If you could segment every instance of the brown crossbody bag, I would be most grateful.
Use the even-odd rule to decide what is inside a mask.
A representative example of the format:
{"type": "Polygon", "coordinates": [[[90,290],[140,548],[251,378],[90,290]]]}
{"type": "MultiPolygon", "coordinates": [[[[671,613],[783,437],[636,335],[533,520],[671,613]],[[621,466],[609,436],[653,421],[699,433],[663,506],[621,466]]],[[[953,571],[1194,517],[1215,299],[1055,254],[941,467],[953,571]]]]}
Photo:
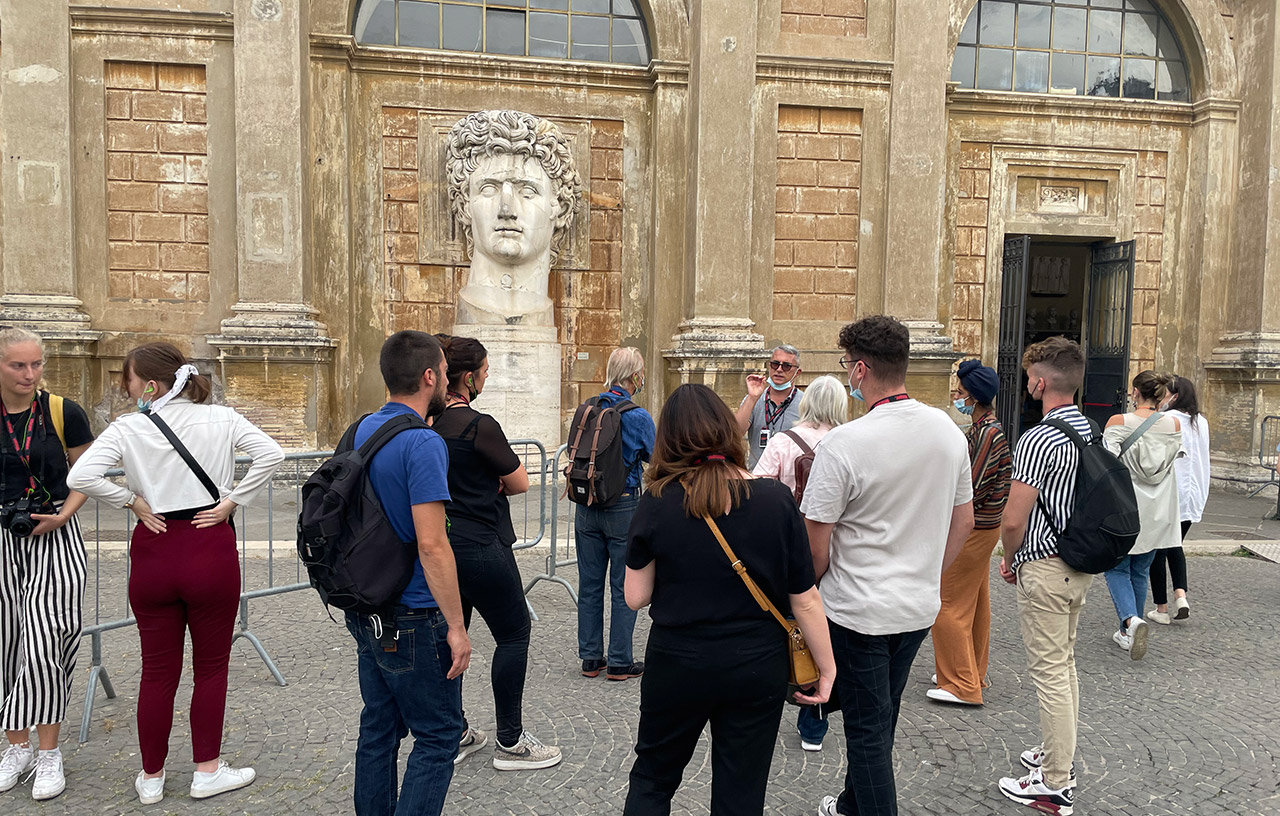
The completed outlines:
{"type": "Polygon", "coordinates": [[[744,566],[734,553],[716,524],[709,516],[702,516],[729,559],[731,566],[742,580],[762,610],[769,611],[787,632],[790,663],[790,683],[801,688],[807,688],[816,684],[819,678],[819,672],[815,661],[802,633],[795,620],[784,618],[776,607],[747,573],[744,566]]]}

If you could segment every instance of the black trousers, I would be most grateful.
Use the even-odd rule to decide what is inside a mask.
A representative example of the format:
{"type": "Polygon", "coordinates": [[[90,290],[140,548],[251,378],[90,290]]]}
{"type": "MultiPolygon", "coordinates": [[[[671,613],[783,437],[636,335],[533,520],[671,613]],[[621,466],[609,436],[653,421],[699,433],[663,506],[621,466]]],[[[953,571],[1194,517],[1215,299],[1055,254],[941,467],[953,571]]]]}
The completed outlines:
{"type": "Polygon", "coordinates": [[[910,669],[928,629],[881,636],[865,635],[828,621],[837,668],[836,687],[843,716],[848,762],[844,789],[838,798],[836,811],[843,816],[898,816],[892,753],[901,700],[910,669]]]}
{"type": "Polygon", "coordinates": [[[678,628],[654,625],[649,635],[641,691],[641,717],[624,816],[667,816],[671,810],[671,801],[705,726],[710,722],[712,775],[710,816],[760,816],[764,811],[765,794],[789,676],[789,659],[784,631],[774,620],[678,628]]]}
{"type": "MultiPolygon", "coordinates": [[[[1166,583],[1166,561],[1172,581],[1173,588],[1186,591],[1188,582],[1185,553],[1182,547],[1157,549],[1149,573],[1153,602],[1158,605],[1166,605],[1168,601],[1168,593],[1166,583]]],[[[1182,539],[1184,540],[1193,522],[1183,520],[1181,524],[1182,539]]]]}
{"type": "MultiPolygon", "coordinates": [[[[531,624],[518,568],[513,551],[499,542],[486,545],[459,544],[453,547],[465,622],[469,630],[473,610],[478,611],[494,638],[496,644],[491,664],[491,681],[494,699],[498,741],[505,746],[514,746],[522,732],[522,698],[526,676],[531,624]]],[[[464,732],[468,725],[464,714],[464,732]]]]}

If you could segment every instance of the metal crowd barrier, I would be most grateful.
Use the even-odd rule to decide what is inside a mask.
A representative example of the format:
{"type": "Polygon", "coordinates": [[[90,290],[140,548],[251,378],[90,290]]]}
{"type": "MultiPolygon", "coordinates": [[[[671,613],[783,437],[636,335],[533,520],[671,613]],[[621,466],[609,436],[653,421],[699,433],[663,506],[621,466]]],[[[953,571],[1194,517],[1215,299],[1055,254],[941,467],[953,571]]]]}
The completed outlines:
{"type": "MultiPolygon", "coordinates": [[[[288,684],[263,644],[251,627],[249,607],[250,600],[311,588],[296,554],[296,523],[302,485],[320,463],[331,456],[333,451],[309,451],[286,454],[285,460],[254,507],[239,507],[236,518],[241,564],[241,587],[238,626],[232,641],[244,638],[254,649],[277,684],[284,687],[288,684]],[[277,549],[284,551],[293,565],[276,565],[277,549]],[[253,586],[259,583],[264,565],[265,585],[253,586]],[[254,557],[252,576],[250,569],[250,549],[254,557]],[[256,561],[265,554],[265,565],[256,561]]],[[[129,536],[136,520],[129,511],[107,507],[96,501],[88,502],[77,514],[83,529],[92,515],[92,534],[85,533],[86,548],[94,555],[93,616],[86,615],[82,636],[90,640],[90,669],[79,737],[80,742],[86,742],[99,685],[109,700],[117,696],[103,661],[103,635],[107,632],[136,625],[127,598],[129,561],[127,557],[129,536]],[[105,600],[116,605],[104,615],[102,568],[104,538],[123,541],[125,579],[122,596],[105,600]],[[115,613],[120,617],[103,620],[115,613]]],[[[518,540],[512,549],[525,549],[542,543],[548,528],[547,458],[544,446],[535,440],[514,440],[510,442],[531,475],[530,496],[511,514],[518,540]]],[[[246,465],[252,460],[244,456],[236,459],[237,466],[246,465]]],[[[120,469],[107,472],[108,477],[124,476],[120,469]]]]}
{"type": "Polygon", "coordinates": [[[562,499],[561,472],[561,459],[567,449],[568,445],[561,445],[547,463],[549,471],[543,479],[545,487],[551,493],[550,512],[549,551],[545,563],[545,571],[533,577],[525,587],[526,597],[540,580],[555,583],[564,587],[576,606],[579,596],[571,583],[557,573],[560,568],[576,566],[577,558],[573,526],[575,513],[573,512],[574,504],[566,498],[562,499]],[[560,519],[563,508],[564,518],[560,519]]]}

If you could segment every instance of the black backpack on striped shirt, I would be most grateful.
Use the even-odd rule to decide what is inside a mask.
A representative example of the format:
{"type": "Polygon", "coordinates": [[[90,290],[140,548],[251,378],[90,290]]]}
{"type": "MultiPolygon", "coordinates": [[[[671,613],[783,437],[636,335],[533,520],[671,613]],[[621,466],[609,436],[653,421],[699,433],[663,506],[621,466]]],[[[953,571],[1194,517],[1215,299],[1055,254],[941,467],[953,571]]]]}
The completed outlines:
{"type": "Polygon", "coordinates": [[[1140,529],[1138,507],[1130,473],[1122,461],[1103,446],[1101,433],[1091,420],[1092,437],[1087,443],[1070,423],[1054,418],[1043,423],[1063,432],[1079,451],[1079,462],[1076,475],[1074,507],[1064,530],[1059,531],[1041,497],[1037,501],[1052,531],[1058,538],[1058,554],[1064,563],[1080,572],[1098,574],[1115,567],[1133,548],[1140,529]]]}

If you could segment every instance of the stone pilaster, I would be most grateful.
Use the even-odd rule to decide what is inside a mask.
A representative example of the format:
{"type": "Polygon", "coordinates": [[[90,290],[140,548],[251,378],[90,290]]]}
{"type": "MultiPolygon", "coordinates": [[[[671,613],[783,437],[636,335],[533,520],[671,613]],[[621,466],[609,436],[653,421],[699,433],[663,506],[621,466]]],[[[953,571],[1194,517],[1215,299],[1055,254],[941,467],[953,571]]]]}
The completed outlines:
{"type": "Polygon", "coordinates": [[[1219,323],[1233,330],[1223,336],[1206,363],[1206,412],[1210,420],[1214,478],[1231,486],[1243,487],[1267,479],[1257,462],[1264,416],[1280,414],[1280,177],[1273,171],[1280,163],[1280,14],[1273,4],[1241,4],[1236,20],[1242,94],[1239,123],[1240,169],[1228,294],[1219,323]]]}
{"type": "Polygon", "coordinates": [[[894,38],[894,67],[891,91],[887,222],[885,229],[887,245],[884,287],[884,312],[902,320],[910,329],[912,353],[910,380],[916,396],[935,405],[946,404],[951,363],[954,359],[951,337],[942,334],[944,326],[938,322],[942,259],[948,123],[945,94],[950,65],[946,17],[936,14],[936,4],[928,0],[899,0],[894,4],[895,32],[911,32],[894,38]]]}
{"type": "Polygon", "coordinates": [[[710,385],[729,401],[745,391],[744,373],[759,370],[765,356],[762,336],[755,332],[750,316],[750,287],[743,283],[751,268],[752,193],[754,178],[755,85],[758,15],[756,4],[723,3],[716,0],[696,0],[691,5],[686,184],[685,283],[685,317],[664,356],[668,359],[668,388],[691,381],[710,385]]]}
{"type": "Polygon", "coordinates": [[[329,409],[329,366],[334,343],[310,302],[309,124],[308,107],[309,85],[308,4],[268,0],[235,0],[235,74],[238,298],[233,315],[223,320],[220,333],[207,339],[217,349],[228,401],[237,405],[262,404],[266,395],[256,389],[265,362],[275,363],[288,392],[256,409],[264,414],[255,418],[278,429],[288,445],[313,445],[326,440],[329,409]]]}
{"type": "Polygon", "coordinates": [[[18,325],[32,330],[44,337],[52,375],[57,374],[57,387],[75,399],[89,397],[88,363],[100,333],[94,331],[77,295],[73,261],[70,57],[70,19],[66,5],[39,0],[0,0],[0,19],[5,20],[4,47],[0,51],[0,121],[7,124],[0,131],[0,214],[4,226],[0,259],[3,275],[3,293],[0,297],[0,325],[18,325]],[[58,358],[74,358],[64,366],[57,363],[58,358]]]}

